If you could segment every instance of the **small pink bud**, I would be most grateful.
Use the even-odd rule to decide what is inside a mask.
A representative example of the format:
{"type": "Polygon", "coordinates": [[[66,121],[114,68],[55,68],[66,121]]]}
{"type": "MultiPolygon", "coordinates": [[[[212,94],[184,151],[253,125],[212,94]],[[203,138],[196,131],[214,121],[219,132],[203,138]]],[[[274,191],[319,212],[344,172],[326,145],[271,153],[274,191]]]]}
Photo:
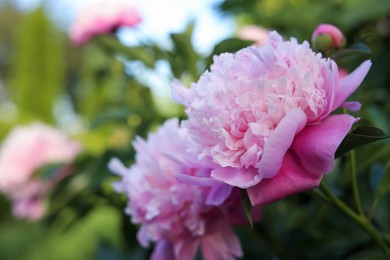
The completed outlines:
{"type": "Polygon", "coordinates": [[[343,34],[336,26],[329,24],[320,24],[315,30],[312,35],[312,39],[311,37],[312,43],[314,48],[318,50],[326,50],[330,48],[340,48],[344,47],[345,43],[345,38],[343,34]]]}

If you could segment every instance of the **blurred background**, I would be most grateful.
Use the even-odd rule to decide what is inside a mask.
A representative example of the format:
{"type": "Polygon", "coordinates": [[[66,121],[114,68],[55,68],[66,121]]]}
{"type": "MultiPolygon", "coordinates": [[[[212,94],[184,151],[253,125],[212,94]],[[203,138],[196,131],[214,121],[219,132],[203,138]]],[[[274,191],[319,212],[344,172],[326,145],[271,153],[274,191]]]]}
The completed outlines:
{"type": "MultiPolygon", "coordinates": [[[[345,34],[348,48],[359,42],[371,48],[371,54],[355,55],[338,60],[338,66],[350,72],[366,59],[371,59],[373,65],[363,84],[350,99],[362,102],[362,110],[352,114],[361,118],[359,125],[372,125],[390,133],[390,1],[386,0],[314,0],[226,0],[179,1],[135,0],[131,2],[139,9],[143,21],[135,28],[121,28],[115,36],[99,37],[83,45],[73,45],[69,39],[68,31],[83,1],[71,0],[0,0],[0,140],[16,125],[40,121],[61,129],[82,143],[86,149],[76,162],[76,173],[65,180],[47,198],[48,212],[45,219],[35,222],[14,219],[10,212],[10,203],[6,197],[0,197],[0,259],[147,259],[151,249],[142,249],[135,240],[136,229],[123,211],[126,204],[125,198],[113,192],[111,182],[117,178],[106,169],[107,161],[115,156],[130,164],[135,156],[130,144],[135,135],[144,136],[172,116],[184,117],[183,109],[170,100],[168,83],[176,77],[187,84],[196,81],[212,62],[212,56],[227,51],[233,52],[255,42],[238,36],[242,27],[255,25],[270,30],[276,30],[286,38],[295,37],[300,42],[310,39],[313,30],[321,23],[330,23],[339,27],[345,34]]],[[[262,220],[252,231],[249,227],[238,228],[246,259],[285,259],[341,259],[372,256],[378,253],[366,235],[338,211],[320,204],[305,193],[269,206],[264,210],[262,220]]],[[[364,206],[369,210],[378,227],[389,234],[390,228],[390,200],[388,192],[373,209],[372,204],[381,179],[389,170],[390,142],[383,141],[357,150],[358,168],[364,206]]],[[[348,167],[341,158],[327,181],[338,195],[347,201],[352,200],[348,167]]]]}

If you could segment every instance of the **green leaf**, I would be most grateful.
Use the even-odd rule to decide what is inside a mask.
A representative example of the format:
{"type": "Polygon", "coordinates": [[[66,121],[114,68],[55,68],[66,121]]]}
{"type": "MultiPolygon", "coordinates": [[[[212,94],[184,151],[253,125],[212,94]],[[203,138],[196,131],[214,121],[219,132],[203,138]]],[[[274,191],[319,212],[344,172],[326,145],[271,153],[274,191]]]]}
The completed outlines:
{"type": "Polygon", "coordinates": [[[153,49],[146,45],[132,47],[126,46],[120,43],[116,38],[110,37],[106,37],[97,37],[93,40],[104,50],[110,55],[114,54],[118,54],[124,56],[128,59],[132,61],[137,60],[142,62],[146,66],[153,69],[155,62],[155,54],[153,53],[153,49]]]}
{"type": "Polygon", "coordinates": [[[252,211],[252,206],[248,195],[246,190],[245,189],[241,189],[240,192],[241,196],[241,200],[244,211],[248,221],[251,227],[253,228],[253,224],[252,211]]]}
{"type": "Polygon", "coordinates": [[[180,33],[175,33],[169,34],[173,44],[173,52],[171,53],[170,62],[173,74],[178,78],[185,72],[188,72],[191,76],[193,80],[198,80],[200,75],[197,67],[200,60],[200,54],[196,51],[192,45],[192,38],[195,26],[195,22],[191,21],[188,25],[184,32],[180,33]]]}
{"type": "Polygon", "coordinates": [[[359,127],[354,130],[345,137],[338,148],[335,154],[336,158],[349,151],[363,145],[377,141],[385,139],[390,137],[390,135],[377,128],[368,126],[364,126],[366,127],[359,127]]]}
{"type": "Polygon", "coordinates": [[[331,57],[334,60],[336,60],[351,56],[356,55],[366,55],[371,54],[371,52],[370,48],[366,45],[362,43],[357,43],[350,48],[348,49],[342,49],[332,54],[331,57]]]}

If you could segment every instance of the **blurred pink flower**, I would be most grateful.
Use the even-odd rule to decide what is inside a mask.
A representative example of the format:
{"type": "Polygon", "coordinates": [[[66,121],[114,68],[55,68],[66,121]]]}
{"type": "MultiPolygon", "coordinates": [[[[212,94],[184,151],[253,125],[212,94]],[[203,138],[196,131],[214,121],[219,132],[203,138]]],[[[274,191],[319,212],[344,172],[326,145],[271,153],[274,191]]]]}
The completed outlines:
{"type": "Polygon", "coordinates": [[[129,1],[123,0],[101,0],[92,2],[80,9],[70,29],[70,38],[73,43],[77,45],[83,44],[87,42],[97,35],[110,33],[121,27],[133,27],[141,22],[141,17],[138,11],[129,1]]]}
{"type": "Polygon", "coordinates": [[[366,61],[350,74],[340,79],[337,66],[334,61],[322,57],[311,50],[307,42],[300,44],[294,39],[283,41],[281,36],[275,32],[271,32],[269,41],[262,47],[253,46],[242,49],[235,54],[225,53],[215,57],[210,72],[205,72],[199,80],[188,89],[176,82],[172,84],[173,100],[186,106],[186,112],[189,118],[182,125],[197,144],[193,146],[193,153],[198,155],[198,161],[212,168],[210,178],[235,186],[246,189],[253,205],[260,205],[272,202],[304,190],[311,189],[318,186],[324,174],[328,173],[333,169],[335,151],[343,139],[357,119],[347,114],[330,115],[334,110],[343,105],[346,98],[358,88],[371,66],[371,61],[366,61]]]}
{"type": "Polygon", "coordinates": [[[237,34],[238,38],[245,40],[254,41],[256,46],[260,46],[265,44],[269,37],[269,30],[265,29],[265,28],[253,25],[248,25],[250,26],[245,26],[240,29],[237,34]]]}
{"type": "Polygon", "coordinates": [[[31,220],[36,220],[42,217],[45,209],[43,200],[44,196],[58,181],[69,173],[70,167],[63,167],[56,175],[53,179],[45,180],[41,180],[33,176],[34,172],[45,165],[56,163],[70,163],[80,151],[81,147],[78,143],[68,140],[64,134],[58,130],[42,124],[35,123],[29,126],[21,127],[23,126],[16,127],[3,142],[0,151],[0,190],[13,201],[13,212],[16,217],[23,218],[27,218],[31,220]]]}
{"type": "Polygon", "coordinates": [[[319,43],[317,43],[317,40],[319,36],[329,36],[330,40],[328,44],[327,48],[340,48],[344,47],[345,43],[345,38],[342,32],[336,26],[329,24],[320,24],[315,30],[312,35],[311,41],[312,41],[313,46],[317,47],[315,46],[319,43]]]}
{"type": "Polygon", "coordinates": [[[137,237],[141,245],[145,247],[149,246],[149,241],[157,242],[151,259],[194,259],[196,252],[200,248],[204,259],[232,259],[242,255],[241,246],[231,226],[233,222],[241,222],[238,212],[243,211],[236,206],[238,189],[233,192],[224,205],[218,207],[206,204],[210,189],[207,184],[204,186],[190,185],[179,181],[174,177],[182,171],[186,171],[194,176],[201,176],[210,170],[182,165],[189,158],[184,158],[186,153],[183,149],[188,138],[186,131],[179,128],[177,119],[170,119],[157,132],[149,135],[147,141],[138,137],[133,144],[137,153],[135,164],[129,169],[124,167],[118,159],[112,159],[109,165],[110,170],[122,176],[121,181],[114,183],[115,191],[125,193],[128,197],[128,204],[125,212],[130,215],[134,224],[141,224],[137,237]],[[228,208],[234,206],[234,210],[228,208]],[[234,212],[235,216],[229,214],[234,212]]]}

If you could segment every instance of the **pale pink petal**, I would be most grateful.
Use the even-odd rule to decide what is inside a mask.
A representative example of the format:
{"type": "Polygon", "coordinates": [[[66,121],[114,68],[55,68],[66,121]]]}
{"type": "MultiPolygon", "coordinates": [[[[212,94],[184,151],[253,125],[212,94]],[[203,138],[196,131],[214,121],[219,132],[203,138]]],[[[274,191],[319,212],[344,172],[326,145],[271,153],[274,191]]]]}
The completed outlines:
{"type": "Polygon", "coordinates": [[[211,177],[215,179],[226,183],[230,185],[235,186],[242,188],[246,188],[254,185],[260,182],[261,178],[258,173],[257,169],[253,167],[249,167],[248,169],[242,168],[236,169],[238,168],[228,167],[221,167],[213,170],[211,174],[211,177]]]}
{"type": "Polygon", "coordinates": [[[298,109],[294,109],[289,111],[285,117],[281,121],[275,130],[273,134],[267,141],[265,144],[262,157],[259,164],[259,173],[262,178],[269,178],[275,176],[278,172],[283,162],[283,158],[285,154],[290,147],[293,141],[295,136],[298,132],[302,130],[306,123],[306,114],[298,109]]]}
{"type": "Polygon", "coordinates": [[[316,125],[308,126],[297,135],[292,145],[292,149],[297,155],[301,163],[306,170],[312,174],[321,175],[328,173],[332,170],[334,163],[334,158],[335,152],[355,121],[355,117],[345,114],[333,115],[326,118],[320,124],[316,125]]]}
{"type": "Polygon", "coordinates": [[[345,76],[340,79],[339,86],[336,91],[335,100],[332,111],[336,109],[341,106],[341,105],[359,86],[360,85],[367,74],[372,64],[370,60],[366,60],[368,61],[363,62],[360,66],[351,73],[349,75],[345,76]]]}
{"type": "Polygon", "coordinates": [[[190,90],[182,84],[179,80],[175,79],[170,84],[171,94],[173,101],[179,104],[188,105],[189,105],[188,101],[190,96],[190,90]]]}
{"type": "Polygon", "coordinates": [[[114,173],[119,175],[122,176],[129,171],[128,170],[123,164],[122,164],[120,160],[116,158],[112,158],[109,162],[108,167],[110,171],[114,172],[114,173]]]}
{"type": "Polygon", "coordinates": [[[247,190],[251,202],[253,206],[257,206],[271,203],[297,193],[318,187],[323,175],[313,175],[304,168],[301,165],[297,156],[290,152],[287,152],[284,158],[283,164],[278,174],[271,178],[267,179],[263,179],[260,183],[253,187],[251,187],[247,190]]]}
{"type": "Polygon", "coordinates": [[[174,176],[177,181],[187,184],[200,186],[207,187],[213,186],[216,185],[220,185],[220,182],[213,179],[214,178],[206,177],[201,177],[188,175],[184,173],[175,173],[174,176]]]}

